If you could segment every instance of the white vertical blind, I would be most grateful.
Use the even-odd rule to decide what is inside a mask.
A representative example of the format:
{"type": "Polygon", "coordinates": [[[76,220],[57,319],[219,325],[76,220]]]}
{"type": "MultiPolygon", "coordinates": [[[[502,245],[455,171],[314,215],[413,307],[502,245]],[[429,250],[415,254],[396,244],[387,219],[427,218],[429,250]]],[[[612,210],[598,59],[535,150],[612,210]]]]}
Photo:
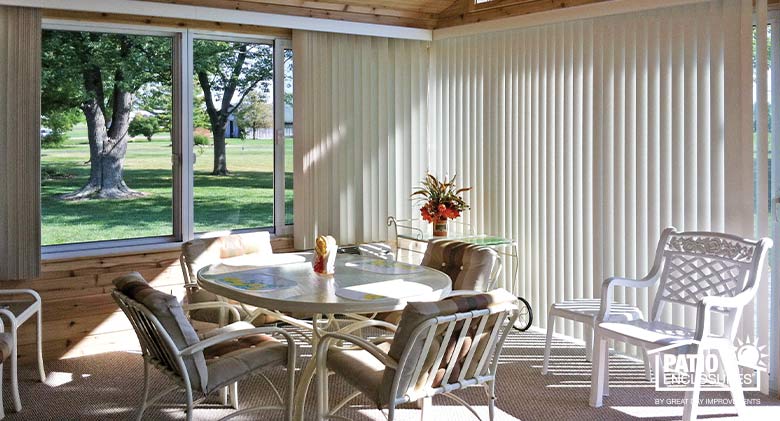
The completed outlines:
{"type": "MultiPolygon", "coordinates": [[[[520,245],[520,280],[506,285],[532,302],[540,326],[546,325],[546,310],[551,303],[571,298],[599,296],[601,281],[608,276],[638,277],[646,274],[662,228],[672,225],[684,230],[696,229],[725,231],[753,236],[753,176],[751,114],[751,2],[747,0],[722,0],[692,5],[437,41],[432,44],[430,101],[431,168],[437,175],[458,175],[461,183],[475,188],[465,198],[474,208],[464,217],[479,230],[517,238],[520,245]]],[[[616,293],[616,299],[640,306],[647,314],[654,291],[627,290],[616,293]]],[[[693,313],[672,309],[664,315],[668,322],[695,324],[693,313]]],[[[560,329],[568,334],[581,334],[570,323],[560,329]]]]}
{"type": "Polygon", "coordinates": [[[32,278],[38,276],[40,268],[40,119],[40,66],[41,14],[39,9],[0,6],[0,280],[32,278]]]}
{"type": "Polygon", "coordinates": [[[423,42],[316,32],[293,31],[293,46],[295,53],[294,79],[295,83],[294,172],[295,176],[294,227],[295,247],[301,249],[312,248],[315,235],[332,235],[343,244],[387,239],[386,220],[388,216],[410,217],[409,192],[425,173],[427,161],[427,96],[429,63],[428,44],[423,42]]]}

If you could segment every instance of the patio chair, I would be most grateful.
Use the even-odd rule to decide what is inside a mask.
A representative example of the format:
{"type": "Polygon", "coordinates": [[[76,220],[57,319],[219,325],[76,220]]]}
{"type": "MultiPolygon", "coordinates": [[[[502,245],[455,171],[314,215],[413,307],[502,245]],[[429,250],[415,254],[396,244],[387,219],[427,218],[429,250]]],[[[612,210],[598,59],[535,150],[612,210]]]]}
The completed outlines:
{"type": "Polygon", "coordinates": [[[18,383],[18,362],[17,333],[20,326],[35,316],[36,336],[36,351],[38,374],[41,382],[45,381],[46,377],[43,364],[42,343],[42,301],[40,295],[32,289],[6,289],[0,291],[0,319],[5,318],[9,325],[12,344],[10,358],[11,368],[10,372],[12,393],[15,412],[19,412],[22,408],[18,383]]]}
{"type": "MultiPolygon", "coordinates": [[[[601,309],[594,331],[594,347],[590,405],[594,407],[602,406],[604,396],[608,394],[608,340],[622,341],[649,351],[672,353],[689,353],[698,355],[698,361],[704,361],[704,356],[716,350],[720,357],[734,403],[739,414],[743,412],[745,404],[733,344],[744,307],[752,301],[757,291],[767,253],[773,243],[768,237],[755,241],[728,234],[709,232],[679,232],[670,227],[663,231],[659,241],[653,266],[648,275],[640,280],[631,280],[623,278],[608,278],[602,286],[601,309]],[[611,318],[613,290],[616,286],[646,288],[659,285],[648,320],[618,321],[611,318]],[[666,305],[687,306],[696,308],[697,318],[695,329],[661,322],[661,313],[666,305]],[[715,332],[711,322],[715,312],[724,315],[724,327],[722,332],[715,332]]],[[[692,389],[686,392],[684,420],[696,419],[702,382],[702,364],[696,364],[692,389]]]]}
{"type": "Polygon", "coordinates": [[[131,322],[141,344],[144,363],[144,384],[143,401],[137,416],[138,421],[142,419],[144,411],[162,397],[176,390],[184,389],[186,396],[186,420],[191,420],[194,406],[193,393],[199,392],[206,396],[229,387],[232,407],[238,408],[237,382],[253,374],[260,374],[269,385],[280,402],[279,406],[264,406],[244,409],[234,412],[224,419],[259,410],[284,410],[288,419],[292,419],[292,401],[294,382],[296,347],[292,336],[281,328],[269,327],[257,328],[246,322],[237,322],[222,328],[213,330],[200,338],[189,323],[180,304],[175,297],[153,289],[137,272],[113,280],[116,289],[112,291],[112,296],[131,322]],[[275,366],[287,367],[287,385],[286,402],[273,384],[258,371],[275,366]],[[149,399],[149,366],[155,366],[175,383],[149,399]],[[269,335],[282,335],[286,344],[269,335]]]}
{"type": "MultiPolygon", "coordinates": [[[[501,268],[501,261],[498,255],[493,249],[461,241],[444,239],[436,239],[429,242],[422,260],[421,265],[441,271],[448,275],[452,282],[452,291],[450,295],[472,294],[476,291],[481,292],[489,291],[494,285],[501,268]]],[[[395,312],[379,314],[379,319],[398,325],[402,312],[395,312]]]]}
{"type": "Polygon", "coordinates": [[[209,264],[215,264],[227,260],[239,258],[246,262],[251,262],[258,265],[272,263],[275,259],[270,242],[270,236],[268,232],[252,232],[254,233],[237,234],[213,238],[195,239],[182,244],[182,253],[180,260],[184,278],[186,297],[183,307],[192,320],[224,326],[229,323],[241,320],[246,321],[258,326],[276,322],[276,319],[264,313],[237,303],[231,302],[227,299],[200,288],[197,281],[197,271],[209,264]]]}
{"type": "Polygon", "coordinates": [[[14,340],[11,334],[4,332],[3,323],[0,318],[0,419],[4,419],[5,415],[3,404],[2,384],[3,382],[3,363],[12,355],[12,350],[15,346],[14,340]]]}
{"type": "Polygon", "coordinates": [[[494,418],[496,369],[504,341],[516,317],[517,299],[505,290],[499,289],[488,293],[456,296],[436,302],[409,303],[404,310],[396,335],[393,340],[377,343],[346,333],[328,333],[322,336],[316,352],[317,363],[318,421],[338,416],[333,414],[361,393],[369,398],[380,408],[388,407],[388,420],[393,421],[397,405],[421,400],[423,413],[430,404],[432,396],[442,394],[463,405],[476,415],[475,410],[466,402],[450,392],[473,386],[484,386],[487,393],[490,419],[494,418]],[[338,373],[357,390],[330,410],[328,400],[328,370],[338,373]],[[350,349],[331,345],[344,341],[354,344],[350,349]]]}

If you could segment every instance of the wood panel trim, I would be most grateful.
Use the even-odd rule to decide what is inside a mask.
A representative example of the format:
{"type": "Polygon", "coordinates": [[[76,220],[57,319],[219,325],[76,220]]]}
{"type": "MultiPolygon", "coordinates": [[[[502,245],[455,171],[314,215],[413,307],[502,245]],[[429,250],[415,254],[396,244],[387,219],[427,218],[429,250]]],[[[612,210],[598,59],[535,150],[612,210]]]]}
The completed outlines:
{"type": "Polygon", "coordinates": [[[292,30],[285,28],[216,22],[200,20],[154,17],[113,13],[84,12],[76,11],[49,9],[44,9],[43,16],[47,19],[55,19],[70,20],[80,22],[93,22],[119,24],[148,25],[158,27],[195,29],[265,36],[288,39],[292,39],[292,30]]]}

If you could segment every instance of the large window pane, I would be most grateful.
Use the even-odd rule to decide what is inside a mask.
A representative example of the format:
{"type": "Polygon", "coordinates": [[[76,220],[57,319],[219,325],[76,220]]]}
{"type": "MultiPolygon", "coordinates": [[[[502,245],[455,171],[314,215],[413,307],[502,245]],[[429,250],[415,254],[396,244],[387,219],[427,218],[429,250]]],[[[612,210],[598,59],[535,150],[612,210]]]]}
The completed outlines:
{"type": "Polygon", "coordinates": [[[172,37],[46,30],[43,34],[42,57],[42,172],[41,176],[42,204],[42,244],[46,245],[172,235],[171,103],[172,37]]]}
{"type": "Polygon", "coordinates": [[[194,43],[195,96],[194,113],[194,133],[196,160],[194,171],[194,208],[195,228],[197,232],[234,229],[268,227],[273,227],[273,96],[271,91],[273,76],[273,47],[267,44],[197,39],[194,43]]]}

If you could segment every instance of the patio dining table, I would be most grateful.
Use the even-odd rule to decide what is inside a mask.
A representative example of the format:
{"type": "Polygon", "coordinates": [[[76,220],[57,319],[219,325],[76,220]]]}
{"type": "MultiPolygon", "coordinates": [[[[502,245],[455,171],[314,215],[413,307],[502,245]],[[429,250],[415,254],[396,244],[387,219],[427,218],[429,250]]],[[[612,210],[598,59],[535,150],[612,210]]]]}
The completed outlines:
{"type": "MultiPolygon", "coordinates": [[[[393,329],[394,325],[369,318],[374,313],[402,310],[409,301],[437,301],[451,292],[451,279],[445,274],[433,268],[343,253],[337,256],[335,274],[328,276],[316,274],[311,267],[312,253],[288,254],[281,264],[263,264],[257,262],[228,259],[219,264],[206,266],[198,271],[198,281],[202,288],[219,295],[259,309],[303,330],[304,336],[314,351],[321,334],[335,331],[346,333],[354,332],[367,327],[376,326],[393,329]],[[302,315],[310,316],[312,320],[305,320],[302,315]],[[336,318],[335,315],[348,315],[336,318]]],[[[307,390],[316,369],[315,359],[312,355],[301,374],[295,394],[295,419],[302,419],[307,390]]]]}

